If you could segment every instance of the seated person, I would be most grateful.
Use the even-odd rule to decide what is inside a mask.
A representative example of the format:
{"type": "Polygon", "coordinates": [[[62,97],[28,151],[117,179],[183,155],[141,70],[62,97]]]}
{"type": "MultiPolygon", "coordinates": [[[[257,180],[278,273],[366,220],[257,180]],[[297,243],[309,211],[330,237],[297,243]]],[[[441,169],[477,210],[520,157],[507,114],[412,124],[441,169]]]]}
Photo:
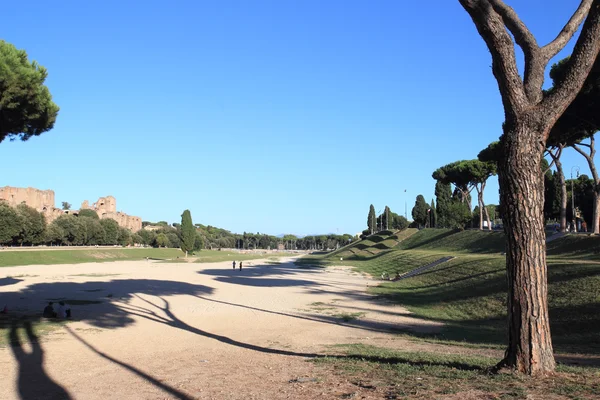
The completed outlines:
{"type": "Polygon", "coordinates": [[[57,310],[56,314],[57,318],[64,319],[66,318],[66,314],[65,303],[62,301],[60,301],[57,310]]]}
{"type": "Polygon", "coordinates": [[[57,314],[54,310],[53,306],[53,302],[49,302],[47,306],[44,309],[43,313],[43,317],[48,318],[56,318],[57,314]]]}

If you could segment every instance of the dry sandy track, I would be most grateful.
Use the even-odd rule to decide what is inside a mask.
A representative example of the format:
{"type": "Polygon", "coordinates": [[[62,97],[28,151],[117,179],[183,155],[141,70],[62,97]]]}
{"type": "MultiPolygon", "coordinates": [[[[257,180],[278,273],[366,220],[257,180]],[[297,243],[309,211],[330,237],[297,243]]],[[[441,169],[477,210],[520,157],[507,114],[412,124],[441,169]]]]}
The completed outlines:
{"type": "Polygon", "coordinates": [[[290,260],[276,265],[257,260],[248,263],[242,271],[232,269],[229,263],[197,264],[168,264],[145,262],[123,262],[1,268],[0,279],[10,276],[0,288],[0,302],[8,304],[12,311],[23,312],[42,309],[46,300],[63,297],[80,300],[99,300],[103,303],[73,307],[75,321],[43,338],[40,344],[33,346],[26,341],[19,347],[0,348],[0,368],[3,372],[0,399],[70,398],[83,399],[155,399],[178,398],[223,399],[286,399],[338,398],[343,394],[356,393],[358,398],[379,398],[379,394],[360,389],[343,378],[307,361],[315,355],[333,351],[327,345],[339,343],[364,343],[414,349],[420,345],[393,338],[388,329],[397,326],[418,330],[439,329],[435,324],[411,318],[402,307],[377,304],[365,291],[367,285],[375,283],[347,268],[320,270],[297,269],[290,260]],[[330,313],[364,313],[359,319],[345,322],[330,313]],[[291,382],[297,378],[316,378],[318,382],[291,382]]]}

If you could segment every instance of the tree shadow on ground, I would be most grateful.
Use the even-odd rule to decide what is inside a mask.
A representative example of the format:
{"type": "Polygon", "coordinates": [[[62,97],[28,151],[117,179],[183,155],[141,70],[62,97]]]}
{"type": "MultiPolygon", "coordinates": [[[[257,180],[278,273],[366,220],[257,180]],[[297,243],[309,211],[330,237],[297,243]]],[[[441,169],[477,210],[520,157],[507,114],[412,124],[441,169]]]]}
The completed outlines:
{"type": "Polygon", "coordinates": [[[21,321],[12,321],[9,336],[10,348],[18,365],[18,374],[17,383],[19,395],[22,400],[55,399],[67,400],[71,398],[70,394],[61,386],[50,378],[45,371],[43,366],[44,352],[36,336],[33,331],[32,322],[27,320],[21,321]],[[20,328],[24,329],[31,347],[31,352],[26,352],[21,343],[18,332],[20,328]]]}
{"type": "Polygon", "coordinates": [[[20,314],[25,316],[33,322],[40,320],[42,316],[42,310],[48,301],[63,301],[73,304],[87,304],[84,306],[72,305],[72,313],[75,320],[83,321],[98,328],[116,328],[128,326],[134,322],[133,318],[115,302],[118,301],[129,301],[134,295],[139,293],[156,296],[183,295],[204,295],[213,293],[213,289],[207,286],[176,281],[143,279],[114,279],[107,281],[91,281],[79,283],[73,282],[59,282],[39,283],[31,285],[18,292],[10,292],[2,295],[3,301],[9,305],[9,310],[20,310],[20,314]]]}
{"type": "Polygon", "coordinates": [[[167,393],[168,393],[178,399],[185,400],[191,399],[191,397],[180,391],[161,382],[157,379],[146,373],[130,365],[108,355],[100,351],[86,341],[69,327],[65,326],[66,331],[87,348],[101,357],[113,363],[122,367],[131,372],[167,393]]]}
{"type": "Polygon", "coordinates": [[[6,286],[16,284],[24,280],[20,279],[16,279],[12,277],[6,277],[4,278],[0,278],[0,286],[6,286]]]}

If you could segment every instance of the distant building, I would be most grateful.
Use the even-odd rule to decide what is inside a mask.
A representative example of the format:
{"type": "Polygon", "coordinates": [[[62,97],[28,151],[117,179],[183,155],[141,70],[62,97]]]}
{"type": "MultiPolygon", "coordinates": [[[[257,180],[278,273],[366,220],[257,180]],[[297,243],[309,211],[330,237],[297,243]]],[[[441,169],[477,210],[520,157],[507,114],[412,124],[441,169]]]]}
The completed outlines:
{"type": "MultiPolygon", "coordinates": [[[[50,223],[62,215],[69,214],[77,215],[79,210],[64,210],[55,207],[55,194],[53,190],[41,190],[29,187],[27,188],[18,188],[6,186],[0,188],[0,200],[4,200],[11,206],[15,207],[23,203],[35,209],[44,215],[48,223],[50,223]]],[[[82,203],[81,209],[91,209],[97,212],[98,216],[102,219],[107,218],[115,220],[122,227],[135,232],[142,228],[142,221],[140,217],[130,216],[124,213],[116,211],[116,199],[110,195],[106,197],[102,197],[90,207],[87,200],[82,203]]]]}

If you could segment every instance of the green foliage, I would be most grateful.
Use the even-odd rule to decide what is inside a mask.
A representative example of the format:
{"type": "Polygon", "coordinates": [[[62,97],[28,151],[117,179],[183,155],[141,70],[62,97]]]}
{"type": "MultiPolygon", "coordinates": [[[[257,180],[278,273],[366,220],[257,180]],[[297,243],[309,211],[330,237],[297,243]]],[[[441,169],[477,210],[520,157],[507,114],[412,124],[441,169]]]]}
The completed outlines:
{"type": "Polygon", "coordinates": [[[70,210],[72,206],[70,203],[63,201],[62,204],[62,209],[65,210],[70,210]]]}
{"type": "Polygon", "coordinates": [[[132,237],[131,231],[125,228],[119,226],[118,231],[118,237],[117,244],[122,245],[120,246],[125,246],[133,244],[131,237],[132,237]]]}
{"type": "Polygon", "coordinates": [[[137,233],[133,233],[131,236],[131,242],[134,244],[144,244],[144,239],[137,233]]]}
{"type": "Polygon", "coordinates": [[[377,220],[375,209],[373,205],[371,203],[368,215],[367,226],[371,234],[375,233],[376,229],[376,218],[377,220]]]}
{"type": "Polygon", "coordinates": [[[430,227],[434,228],[435,227],[437,226],[437,216],[436,207],[433,199],[431,200],[430,211],[430,227]]]}
{"type": "Polygon", "coordinates": [[[472,214],[468,204],[457,199],[453,199],[448,208],[448,215],[445,224],[447,228],[456,229],[465,229],[471,220],[472,218],[472,214]]]}
{"type": "Polygon", "coordinates": [[[156,238],[156,234],[154,232],[143,229],[142,229],[137,232],[138,236],[142,239],[141,244],[148,246],[152,246],[154,243],[156,238]]]}
{"type": "Polygon", "coordinates": [[[450,208],[452,200],[452,195],[451,184],[437,181],[435,187],[435,194],[437,203],[436,207],[437,223],[437,227],[445,228],[450,226],[449,222],[452,218],[450,212],[450,208]]]}
{"type": "Polygon", "coordinates": [[[418,195],[415,202],[415,206],[413,207],[411,215],[412,215],[414,222],[418,224],[423,226],[427,223],[428,219],[428,213],[427,211],[429,207],[427,203],[422,195],[418,195]]]}
{"type": "Polygon", "coordinates": [[[194,245],[194,251],[201,251],[204,246],[204,241],[202,236],[200,233],[196,233],[194,245]]]}
{"type": "Polygon", "coordinates": [[[39,212],[23,203],[16,206],[16,211],[20,219],[20,231],[16,241],[23,246],[23,244],[30,245],[36,245],[44,242],[45,238],[46,224],[45,217],[39,212]]]}
{"type": "Polygon", "coordinates": [[[59,245],[65,242],[65,232],[63,228],[59,225],[55,223],[51,223],[47,228],[46,233],[46,237],[45,241],[52,245],[59,245]]]}
{"type": "Polygon", "coordinates": [[[73,245],[79,245],[84,244],[84,237],[83,230],[80,223],[81,220],[76,217],[72,215],[63,215],[53,221],[51,225],[57,225],[64,234],[64,244],[73,245]]]}
{"type": "Polygon", "coordinates": [[[176,231],[170,231],[166,233],[166,235],[169,240],[169,246],[173,248],[181,248],[181,241],[176,231]]]}
{"type": "Polygon", "coordinates": [[[84,217],[77,218],[78,219],[83,238],[82,242],[77,244],[88,245],[101,245],[105,244],[106,237],[105,236],[105,232],[102,225],[100,221],[92,218],[84,217]]]}
{"type": "Polygon", "coordinates": [[[12,45],[0,39],[0,143],[6,138],[13,139],[17,138],[24,141],[48,131],[53,128],[59,109],[57,105],[53,103],[51,95],[48,89],[44,84],[47,74],[47,70],[34,61],[30,63],[25,50],[18,50],[12,45]]]}
{"type": "Polygon", "coordinates": [[[170,243],[168,237],[163,233],[161,233],[156,236],[156,243],[158,247],[169,247],[170,243]]]}
{"type": "Polygon", "coordinates": [[[182,215],[181,230],[181,250],[187,254],[193,252],[196,239],[196,230],[193,224],[191,214],[189,210],[185,210],[182,215]]]}
{"type": "MultiPolygon", "coordinates": [[[[600,106],[600,59],[597,59],[590,72],[582,88],[577,96],[558,120],[550,133],[548,141],[548,146],[556,146],[559,144],[571,145],[591,136],[600,129],[600,114],[598,110],[600,106]]],[[[567,78],[567,70],[570,60],[568,57],[551,66],[550,76],[553,82],[553,87],[548,90],[548,94],[552,92],[554,88],[567,78]]]]}
{"type": "MultiPolygon", "coordinates": [[[[120,228],[117,222],[111,219],[106,218],[99,221],[105,233],[105,237],[104,244],[111,245],[115,245],[119,243],[120,228]]],[[[81,218],[81,213],[80,216],[81,218]]],[[[90,218],[93,219],[95,218],[90,218]]]]}
{"type": "Polygon", "coordinates": [[[10,206],[5,202],[0,201],[0,244],[11,244],[15,238],[16,239],[19,234],[21,230],[21,222],[19,216],[14,208],[10,206]]]}
{"type": "Polygon", "coordinates": [[[488,162],[497,163],[500,159],[502,152],[499,140],[491,143],[484,149],[478,154],[478,160],[484,162],[488,162]]]}
{"type": "Polygon", "coordinates": [[[81,217],[87,217],[95,219],[99,219],[99,217],[96,211],[91,209],[82,209],[81,211],[80,209],[78,216],[81,217]]]}

